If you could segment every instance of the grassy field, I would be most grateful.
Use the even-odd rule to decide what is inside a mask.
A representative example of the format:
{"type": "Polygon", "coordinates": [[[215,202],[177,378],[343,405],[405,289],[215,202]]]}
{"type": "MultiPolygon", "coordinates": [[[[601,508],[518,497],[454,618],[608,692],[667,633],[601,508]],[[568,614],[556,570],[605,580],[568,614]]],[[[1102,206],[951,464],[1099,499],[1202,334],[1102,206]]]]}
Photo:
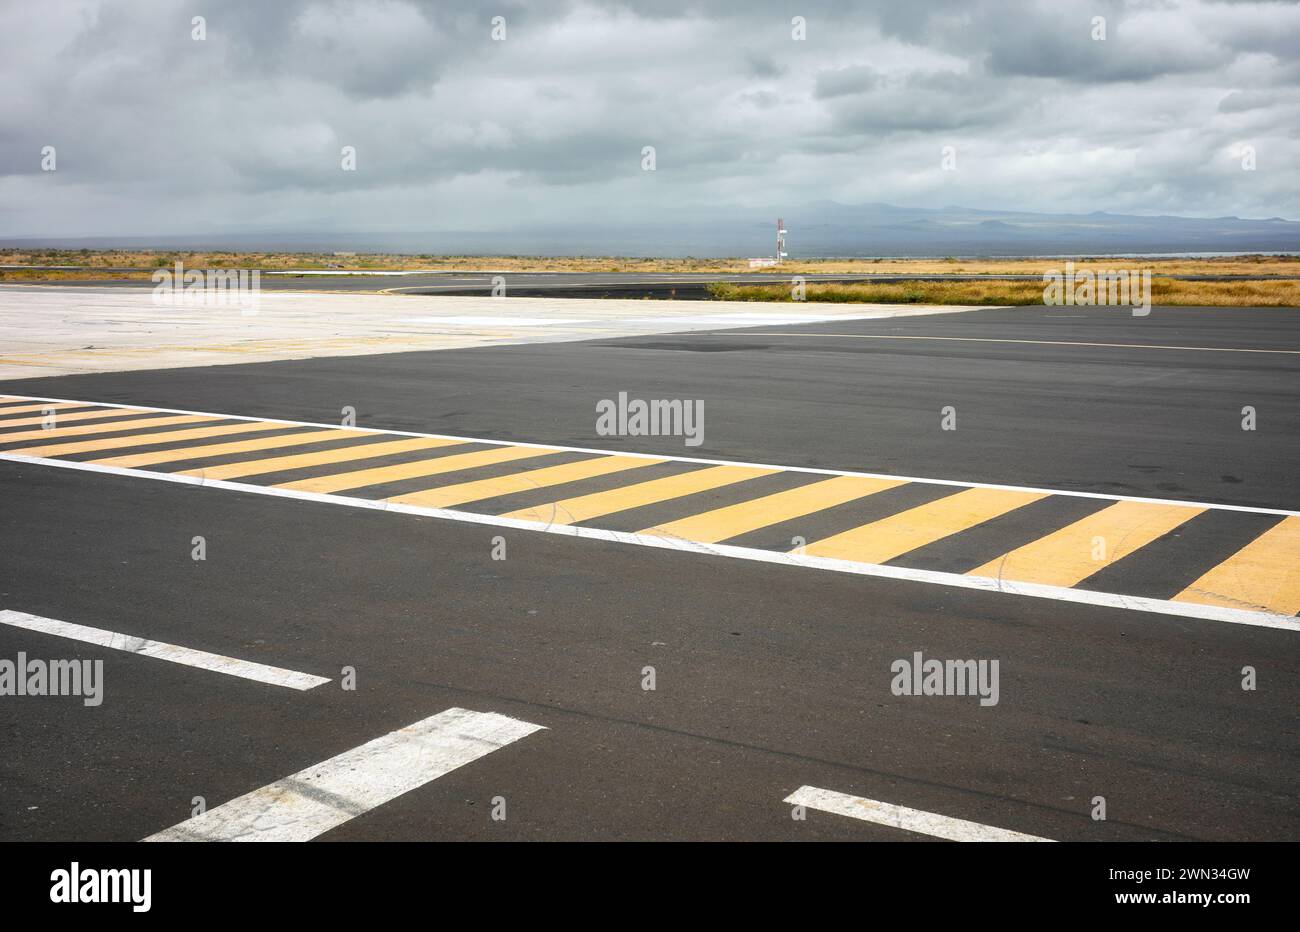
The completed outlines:
{"type": "Polygon", "coordinates": [[[119,272],[121,271],[81,270],[0,269],[0,282],[17,283],[75,280],[79,281],[84,280],[106,281],[111,280],[128,280],[149,281],[151,273],[140,271],[119,272]]]}
{"type": "MultiPolygon", "coordinates": [[[[750,273],[746,259],[648,259],[609,257],[483,257],[416,255],[363,255],[342,257],[315,253],[276,253],[32,250],[0,250],[0,265],[33,266],[76,266],[68,269],[0,268],[0,282],[83,280],[148,280],[154,271],[182,262],[187,268],[258,268],[266,270],[377,271],[416,270],[531,272],[750,273]]],[[[933,259],[853,259],[789,260],[779,268],[780,275],[823,274],[871,274],[1034,275],[1039,280],[1044,272],[1062,270],[1066,261],[1073,261],[1076,271],[1151,270],[1154,305],[1300,306],[1300,258],[1260,255],[1222,258],[1152,258],[1137,260],[1105,258],[933,259]],[[1169,275],[1263,275],[1270,280],[1247,282],[1176,281],[1169,275]]],[[[805,297],[807,301],[893,304],[1024,305],[1043,304],[1043,282],[990,280],[969,282],[808,283],[805,297]]],[[[790,285],[716,283],[709,288],[718,299],[775,302],[793,300],[790,285]]],[[[375,290],[393,285],[391,278],[376,282],[375,290]]]]}
{"type": "MultiPolygon", "coordinates": [[[[39,266],[74,266],[89,269],[132,269],[119,277],[147,279],[154,269],[172,267],[177,260],[190,268],[236,268],[380,271],[417,270],[530,272],[535,271],[576,272],[702,273],[746,274],[752,271],[769,272],[773,269],[750,270],[746,259],[674,259],[603,257],[567,257],[545,258],[512,256],[380,255],[336,256],[318,253],[213,252],[101,250],[8,250],[0,250],[0,265],[39,266]]],[[[1040,276],[1044,271],[1061,268],[1066,259],[1049,257],[1012,259],[788,259],[778,270],[783,274],[1026,274],[1040,276]]],[[[1260,256],[1191,259],[1173,258],[1128,259],[1078,258],[1072,260],[1078,270],[1151,269],[1155,275],[1272,275],[1300,279],[1300,257],[1260,256]]],[[[88,277],[84,271],[2,270],[0,280],[52,280],[88,277]]],[[[98,271],[94,277],[107,277],[109,273],[98,271]]]]}
{"type": "MultiPolygon", "coordinates": [[[[978,281],[974,282],[836,283],[807,283],[805,299],[810,302],[966,305],[1040,305],[1044,303],[1044,284],[1032,281],[978,281]]],[[[1151,283],[1151,302],[1156,305],[1213,306],[1300,306],[1300,279],[1240,282],[1184,281],[1153,277],[1151,283]]],[[[794,300],[792,285],[753,285],[714,283],[708,287],[715,297],[722,300],[743,301],[786,302],[794,300]]]]}

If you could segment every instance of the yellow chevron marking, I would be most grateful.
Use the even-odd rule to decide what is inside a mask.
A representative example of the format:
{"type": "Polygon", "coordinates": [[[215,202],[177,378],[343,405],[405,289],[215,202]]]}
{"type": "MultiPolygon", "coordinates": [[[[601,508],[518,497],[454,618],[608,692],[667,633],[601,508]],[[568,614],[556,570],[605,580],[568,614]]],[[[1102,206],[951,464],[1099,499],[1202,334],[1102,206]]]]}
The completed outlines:
{"type": "Polygon", "coordinates": [[[522,509],[501,516],[560,525],[566,525],[731,484],[748,479],[775,473],[782,470],[753,467],[717,466],[681,474],[522,509]]]}
{"type": "Polygon", "coordinates": [[[976,488],[971,488],[812,543],[802,550],[804,554],[874,564],[883,563],[928,544],[973,527],[1045,497],[1045,493],[976,488]]]}
{"type": "MultiPolygon", "coordinates": [[[[236,463],[205,467],[197,467],[179,474],[201,476],[207,479],[227,479],[272,473],[285,470],[359,460],[419,450],[458,445],[463,442],[436,438],[410,438],[393,441],[351,446],[312,453],[289,455],[243,461],[236,463]]],[[[376,436],[367,432],[345,432],[357,436],[376,436]]]]}
{"type": "Polygon", "coordinates": [[[31,440],[56,440],[71,436],[83,436],[89,434],[128,431],[146,428],[200,422],[209,422],[217,419],[208,416],[188,415],[173,415],[164,417],[141,418],[108,424],[79,425],[68,427],[56,427],[49,430],[40,429],[0,434],[0,444],[31,440]]]}
{"type": "Polygon", "coordinates": [[[501,447],[492,449],[442,457],[403,464],[335,474],[279,484],[274,487],[323,493],[360,488],[384,483],[445,473],[487,465],[565,452],[557,449],[522,447],[501,447]]]}
{"type": "Polygon", "coordinates": [[[1187,602],[1251,610],[1262,610],[1284,615],[1300,614],[1300,517],[1291,516],[1284,519],[1223,562],[1212,568],[1175,597],[1172,601],[1187,602]]]}
{"type": "Polygon", "coordinates": [[[895,480],[848,476],[839,476],[695,515],[644,530],[640,533],[706,543],[716,543],[756,530],[810,514],[904,484],[905,480],[895,480]]]}
{"type": "Polygon", "coordinates": [[[15,454],[46,457],[126,447],[168,443],[221,435],[276,429],[282,429],[284,425],[271,423],[246,422],[241,424],[215,426],[183,430],[136,434],[126,437],[104,438],[86,441],[43,445],[8,451],[15,454]]]}
{"type": "Polygon", "coordinates": [[[406,494],[389,499],[393,502],[431,507],[447,507],[495,497],[647,466],[662,462],[658,459],[617,456],[604,456],[582,461],[463,483],[406,494]]]}
{"type": "MultiPolygon", "coordinates": [[[[101,420],[113,417],[126,418],[154,412],[136,409],[111,409],[81,412],[56,413],[53,419],[55,426],[71,421],[101,420]]],[[[45,419],[44,415],[31,417],[0,420],[0,428],[8,428],[43,423],[45,419]]],[[[102,429],[107,430],[114,429],[114,425],[107,425],[102,429]]],[[[0,439],[6,436],[0,432],[0,439]]]]}
{"type": "Polygon", "coordinates": [[[193,459],[293,446],[338,439],[367,436],[366,432],[327,429],[240,441],[202,445],[92,460],[96,465],[108,465],[129,468],[193,459]]]}
{"type": "Polygon", "coordinates": [[[1007,579],[1012,581],[1071,587],[1113,563],[1138,550],[1204,511],[1199,507],[1121,501],[970,571],[967,575],[1007,579]],[[1097,551],[1103,554],[1101,559],[1094,558],[1097,551]]]}
{"type": "MultiPolygon", "coordinates": [[[[70,408],[83,408],[92,406],[86,404],[69,402],[59,402],[55,403],[46,402],[37,404],[15,405],[0,407],[0,416],[7,418],[0,421],[0,427],[5,427],[33,423],[39,423],[44,417],[39,417],[28,419],[7,419],[8,415],[53,409],[57,411],[70,408]]],[[[94,412],[100,416],[109,416],[115,413],[121,415],[133,413],[131,409],[110,409],[104,413],[94,412]]],[[[63,419],[72,416],[68,414],[62,414],[57,417],[63,419]]]]}

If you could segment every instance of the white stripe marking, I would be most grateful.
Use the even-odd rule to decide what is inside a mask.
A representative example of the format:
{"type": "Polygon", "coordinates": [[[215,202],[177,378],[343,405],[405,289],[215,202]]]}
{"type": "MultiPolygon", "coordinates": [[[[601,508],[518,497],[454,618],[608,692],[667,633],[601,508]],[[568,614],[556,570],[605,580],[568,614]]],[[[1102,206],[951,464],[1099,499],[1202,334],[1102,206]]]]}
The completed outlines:
{"type": "Polygon", "coordinates": [[[537,317],[498,317],[462,315],[460,316],[429,316],[401,318],[404,322],[454,326],[489,327],[514,326],[534,326],[588,324],[600,324],[604,322],[585,319],[547,318],[537,317]]]}
{"type": "Polygon", "coordinates": [[[806,332],[758,332],[718,335],[730,337],[805,337],[875,339],[882,340],[912,340],[1067,346],[1111,348],[1131,348],[1209,352],[1227,352],[1300,355],[1300,350],[1212,347],[1176,345],[1138,344],[1037,340],[1002,338],[979,338],[924,335],[903,335],[814,333],[806,332]]]}
{"type": "MultiPolygon", "coordinates": [[[[652,459],[695,464],[749,467],[813,475],[865,477],[964,488],[978,488],[1027,492],[1110,501],[1127,501],[1261,514],[1300,517],[1300,511],[1270,508],[1065,490],[850,471],[686,457],[662,453],[643,453],[491,439],[352,426],[349,430],[392,436],[447,439],[471,443],[652,459]]],[[[29,396],[9,396],[18,400],[59,402],[70,401],[77,404],[171,414],[191,414],[223,419],[281,424],[287,426],[339,429],[338,423],[321,423],[154,407],[29,396]]],[[[0,458],[54,464],[54,461],[0,453],[0,458]]]]}
{"type": "Polygon", "coordinates": [[[102,647],[114,649],[297,690],[307,690],[331,681],[326,678],[147,639],[11,610],[2,610],[0,614],[0,623],[14,627],[72,639],[102,647]]]}
{"type": "Polygon", "coordinates": [[[545,727],[498,715],[451,708],[249,793],[144,839],[150,841],[307,841],[458,768],[545,727]]]}
{"type": "MultiPolygon", "coordinates": [[[[842,314],[773,313],[753,312],[751,313],[713,314],[696,315],[672,318],[673,323],[678,324],[682,323],[697,327],[711,328],[731,326],[742,327],[765,325],[791,325],[830,322],[857,322],[861,318],[847,317],[842,314]]],[[[627,323],[646,324],[662,324],[663,318],[647,317],[629,319],[627,323]]]]}
{"type": "Polygon", "coordinates": [[[1054,840],[928,812],[805,785],[786,798],[784,802],[908,831],[959,842],[1050,842],[1054,840]]]}
{"type": "Polygon", "coordinates": [[[88,462],[55,460],[0,453],[0,459],[83,471],[96,472],[381,511],[432,517],[459,522],[511,528],[573,537],[769,563],[808,567],[853,574],[911,581],[1064,601],[1300,632],[1300,618],[1276,614],[1004,580],[755,549],[722,544],[702,544],[679,539],[568,525],[556,525],[475,513],[241,483],[227,480],[206,480],[201,477],[100,465],[88,462]]]}

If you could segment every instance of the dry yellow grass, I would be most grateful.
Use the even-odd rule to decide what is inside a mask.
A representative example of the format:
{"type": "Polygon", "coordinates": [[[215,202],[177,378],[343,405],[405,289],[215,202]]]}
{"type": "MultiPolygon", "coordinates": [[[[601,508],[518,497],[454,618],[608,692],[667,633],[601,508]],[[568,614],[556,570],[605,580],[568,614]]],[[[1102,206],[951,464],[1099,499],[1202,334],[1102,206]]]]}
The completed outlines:
{"type": "MultiPolygon", "coordinates": [[[[671,259],[611,257],[563,257],[549,258],[508,256],[362,255],[343,257],[317,253],[220,252],[100,250],[0,250],[0,264],[25,265],[72,265],[98,269],[125,268],[140,270],[133,275],[146,278],[153,269],[171,267],[177,260],[192,268],[233,268],[347,270],[408,270],[423,269],[456,271],[491,270],[511,272],[549,271],[570,272],[689,273],[744,274],[772,269],[750,270],[746,259],[671,259]]],[[[1039,276],[1045,271],[1062,268],[1065,258],[1008,259],[838,259],[788,260],[779,268],[782,274],[1025,274],[1039,276]]],[[[1138,259],[1089,258],[1073,260],[1077,269],[1151,269],[1155,275],[1272,275],[1300,278],[1300,258],[1260,255],[1247,257],[1138,259]]],[[[85,272],[48,272],[50,279],[85,276],[85,272]]]]}
{"type": "MultiPolygon", "coordinates": [[[[746,273],[751,271],[744,259],[647,259],[608,257],[563,257],[555,258],[361,255],[346,258],[320,254],[207,252],[0,250],[0,265],[78,265],[79,269],[0,269],[0,282],[95,280],[148,280],[156,268],[170,268],[178,261],[191,268],[232,268],[350,270],[469,270],[656,273],[746,273]]],[[[1244,306],[1300,306],[1300,258],[1262,255],[1226,258],[1125,260],[1104,258],[1071,260],[1077,270],[1152,270],[1152,303],[1168,305],[1244,306]],[[1161,275],[1248,275],[1270,275],[1268,281],[1174,281],[1161,275]]],[[[808,283],[805,299],[818,302],[1008,305],[1042,304],[1042,281],[988,281],[968,282],[808,283]]],[[[780,267],[781,274],[872,274],[1033,275],[1062,270],[1066,260],[1058,258],[1025,259],[956,259],[808,260],[787,262],[780,267]]],[[[720,283],[711,287],[716,297],[732,300],[792,301],[789,285],[736,285],[720,283]]]]}
{"type": "Polygon", "coordinates": [[[782,265],[781,272],[796,274],[800,272],[831,274],[875,274],[1030,275],[1041,277],[1044,272],[1063,270],[1066,261],[1073,262],[1076,271],[1129,270],[1151,270],[1154,275],[1269,275],[1300,277],[1300,257],[1259,255],[1255,256],[1208,258],[1144,258],[1140,259],[1043,257],[1008,259],[904,259],[816,260],[782,265]]]}
{"type": "MultiPolygon", "coordinates": [[[[1040,281],[918,282],[896,283],[807,283],[805,300],[814,302],[908,304],[997,305],[1042,305],[1044,288],[1040,281]]],[[[1231,282],[1193,281],[1153,278],[1151,284],[1152,304],[1171,306],[1269,306],[1300,307],[1300,279],[1231,282]]],[[[718,283],[709,287],[715,297],[725,300],[783,302],[794,300],[791,285],[742,285],[718,283]]]]}
{"type": "Polygon", "coordinates": [[[56,281],[81,281],[132,280],[149,281],[151,273],[142,271],[121,272],[117,271],[81,270],[28,270],[0,269],[0,282],[14,283],[56,281]]]}

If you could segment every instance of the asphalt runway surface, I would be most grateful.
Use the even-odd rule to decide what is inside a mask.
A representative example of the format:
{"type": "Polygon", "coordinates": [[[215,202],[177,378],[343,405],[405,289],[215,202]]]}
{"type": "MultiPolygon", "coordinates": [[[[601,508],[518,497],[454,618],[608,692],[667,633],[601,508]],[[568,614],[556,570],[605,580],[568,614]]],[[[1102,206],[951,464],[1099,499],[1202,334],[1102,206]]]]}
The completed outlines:
{"type": "Polygon", "coordinates": [[[0,624],[0,655],[103,659],[104,704],[90,708],[77,699],[0,698],[0,730],[12,750],[0,762],[0,839],[132,840],[173,828],[207,837],[276,829],[276,805],[250,830],[237,801],[453,708],[541,727],[503,739],[493,717],[455,726],[482,744],[461,763],[390,799],[371,800],[367,787],[301,793],[323,810],[318,839],[664,839],[923,840],[933,835],[860,815],[883,803],[990,828],[1061,840],[1295,840],[1300,833],[1300,650],[1296,625],[1249,621],[1295,615],[1296,568],[1287,538],[1300,490],[1295,465],[1300,426],[1300,328],[1293,309],[1156,308],[1143,319],[1123,309],[1029,308],[603,340],[12,380],[0,384],[0,491],[4,504],[0,609],[120,634],[109,648],[10,623],[0,624]],[[964,573],[1006,549],[1048,547],[1067,528],[1099,521],[1123,532],[1117,555],[1082,573],[1069,554],[1034,561],[1057,573],[1053,597],[948,585],[929,572],[964,573]],[[703,443],[687,447],[682,436],[607,436],[597,432],[597,405],[620,394],[703,401],[703,443]],[[891,666],[920,652],[927,658],[996,658],[1000,697],[896,695],[891,666]],[[139,638],[330,680],[301,690],[141,653],[139,638]],[[634,480],[604,463],[670,486],[710,470],[779,466],[731,485],[610,506],[634,480]],[[898,483],[756,525],[745,504],[762,495],[772,515],[827,483],[880,482],[898,483]],[[1039,489],[1038,498],[983,522],[942,510],[955,492],[981,499],[1017,493],[1000,487],[1039,489]],[[68,446],[2,459],[36,444],[42,407],[23,398],[66,399],[68,446]],[[895,568],[881,575],[784,557],[799,530],[810,547],[838,538],[844,559],[895,568]],[[1176,606],[1207,604],[1192,582],[1215,575],[1249,612],[1190,618],[1176,606]],[[337,426],[345,405],[377,436],[300,438],[292,451],[239,446],[337,426]],[[806,786],[868,800],[852,816],[784,802],[806,786]],[[422,435],[448,435],[473,456],[502,451],[495,465],[441,469],[460,449],[422,435]],[[500,519],[564,501],[544,529],[500,519]],[[670,526],[701,546],[659,546],[636,537],[670,526]],[[927,544],[866,562],[889,533],[927,544]],[[912,508],[927,517],[901,530],[878,524],[912,508]],[[533,454],[557,464],[515,481],[533,454]],[[226,816],[194,822],[195,796],[226,816]],[[366,443],[405,446],[354,462],[366,443]],[[277,457],[270,473],[246,475],[255,457],[277,457]],[[943,537],[930,525],[960,518],[962,532],[943,537]],[[1265,552],[1249,566],[1233,555],[1254,546],[1265,552]],[[566,520],[595,534],[554,533],[566,520]],[[204,457],[194,443],[233,444],[204,457]],[[664,461],[614,462],[632,453],[664,461]]]}

